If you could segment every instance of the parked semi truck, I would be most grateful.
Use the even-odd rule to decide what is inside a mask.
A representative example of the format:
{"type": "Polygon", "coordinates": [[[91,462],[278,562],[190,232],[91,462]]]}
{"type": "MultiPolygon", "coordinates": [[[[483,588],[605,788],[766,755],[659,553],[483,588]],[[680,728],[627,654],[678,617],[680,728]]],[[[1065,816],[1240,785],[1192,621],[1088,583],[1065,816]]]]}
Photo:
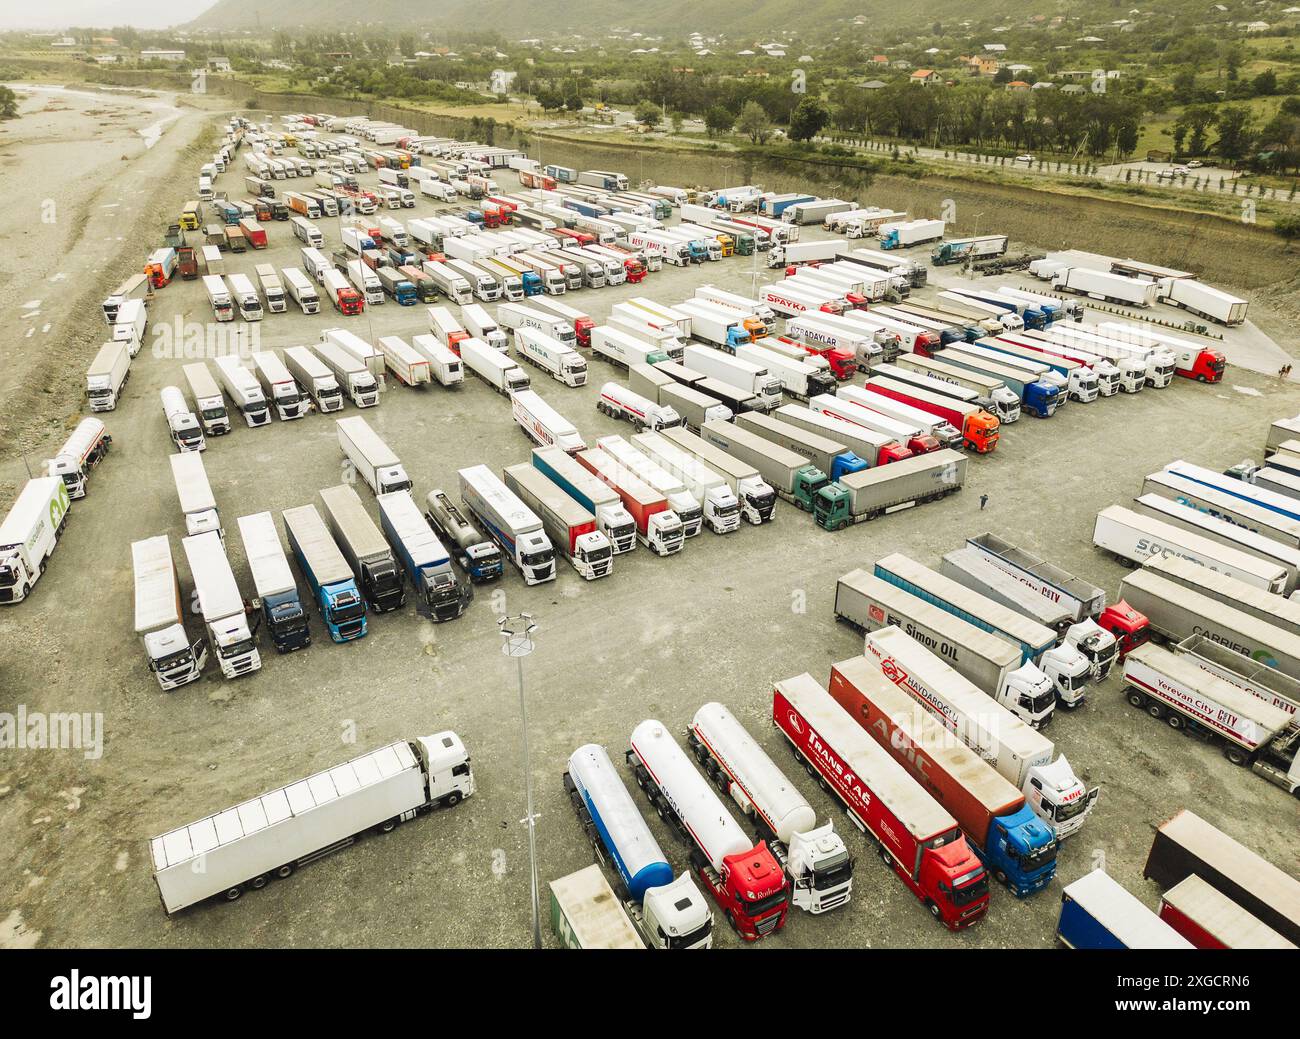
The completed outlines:
{"type": "Polygon", "coordinates": [[[1275,930],[1262,922],[1199,876],[1192,873],[1162,895],[1159,912],[1160,918],[1198,949],[1296,949],[1295,945],[1284,938],[1275,930]]]}
{"type": "Polygon", "coordinates": [[[320,490],[320,498],[325,520],[334,539],[349,564],[368,606],[379,613],[397,609],[404,605],[406,596],[401,571],[387,542],[362,503],[354,488],[346,483],[320,490]]]}
{"type": "Polygon", "coordinates": [[[710,420],[701,428],[700,437],[707,443],[755,469],[760,477],[781,497],[805,511],[811,511],[818,492],[830,483],[829,478],[806,458],[734,423],[710,420]]]}
{"type": "MultiPolygon", "coordinates": [[[[737,417],[734,428],[750,432],[805,459],[830,480],[835,481],[846,475],[863,471],[869,467],[869,463],[857,455],[845,443],[806,429],[777,417],[756,413],[748,413],[737,417]]],[[[806,507],[811,510],[811,500],[806,507]]]]}
{"type": "Polygon", "coordinates": [[[1157,828],[1142,877],[1153,880],[1169,889],[1194,874],[1294,944],[1300,944],[1300,881],[1227,835],[1191,811],[1185,809],[1157,828]]]}
{"type": "Polygon", "coordinates": [[[612,868],[616,877],[616,898],[643,943],[652,948],[686,949],[709,948],[712,944],[713,915],[688,872],[674,879],[673,871],[604,748],[594,743],[579,747],[569,758],[563,781],[571,803],[600,862],[612,868]]]}
{"type": "MultiPolygon", "coordinates": [[[[776,420],[845,445],[870,468],[912,457],[912,452],[888,435],[812,408],[798,405],[784,405],[773,414],[776,420]]],[[[851,473],[847,470],[834,479],[851,473]]]]}
{"type": "Polygon", "coordinates": [[[253,601],[259,608],[277,652],[285,653],[310,646],[311,638],[305,609],[301,600],[286,556],[280,542],[271,513],[265,512],[239,517],[238,524],[257,598],[253,601]]]}
{"type": "MultiPolygon", "coordinates": [[[[1120,590],[1123,601],[1143,615],[1147,622],[1133,637],[1132,642],[1137,645],[1149,638],[1177,643],[1199,634],[1250,660],[1265,664],[1292,679],[1300,680],[1300,637],[1229,604],[1178,583],[1155,571],[1144,568],[1126,576],[1120,590]]],[[[1104,612],[1099,622],[1107,627],[1109,615],[1104,612]]]]}
{"type": "Polygon", "coordinates": [[[474,583],[484,582],[500,577],[503,571],[501,552],[495,543],[484,536],[441,489],[435,488],[426,497],[425,519],[442,541],[451,546],[457,562],[474,583]]]}
{"type": "Polygon", "coordinates": [[[1278,628],[1292,635],[1300,635],[1300,601],[1279,596],[1176,556],[1148,558],[1143,565],[1143,569],[1255,618],[1264,623],[1278,628]]]}
{"type": "Polygon", "coordinates": [[[716,901],[728,921],[742,938],[752,941],[779,931],[785,924],[790,899],[789,884],[781,867],[764,841],[752,842],[745,834],[663,724],[649,718],[634,728],[626,758],[638,785],[667,822],[671,822],[691,848],[691,866],[699,880],[716,901]]]}
{"type": "Polygon", "coordinates": [[[775,490],[762,477],[754,465],[713,445],[707,439],[680,428],[664,429],[660,435],[667,441],[724,477],[740,504],[742,516],[753,525],[769,522],[774,516],[777,497],[775,490]]]}
{"type": "Polygon", "coordinates": [[[170,691],[195,681],[201,676],[207,657],[206,641],[202,638],[191,644],[185,628],[178,580],[168,538],[162,535],[131,543],[134,584],[134,630],[142,641],[149,668],[163,691],[170,691]]]}
{"type": "Polygon", "coordinates": [[[959,449],[964,441],[962,432],[945,418],[914,405],[862,387],[843,386],[836,397],[820,396],[809,402],[812,407],[843,417],[850,416],[850,420],[858,419],[884,431],[907,437],[906,443],[914,453],[920,453],[918,448],[925,438],[935,446],[932,450],[943,448],[959,449]],[[868,412],[867,417],[861,418],[860,411],[868,412]]]}
{"type": "Polygon", "coordinates": [[[607,436],[597,440],[597,447],[614,458],[614,460],[634,474],[668,502],[669,508],[676,513],[682,524],[683,539],[699,535],[703,525],[703,511],[701,505],[687,490],[682,481],[635,448],[621,436],[607,436]]]}
{"type": "Polygon", "coordinates": [[[962,401],[946,394],[880,375],[874,374],[868,377],[864,385],[868,391],[919,409],[947,422],[960,431],[962,446],[981,454],[990,453],[995,449],[1000,438],[998,419],[975,403],[962,401]]]}
{"type": "Polygon", "coordinates": [[[977,922],[989,908],[988,875],[962,835],[955,819],[936,801],[847,713],[816,680],[806,673],[775,684],[772,711],[773,722],[790,743],[803,766],[827,786],[885,861],[935,918],[951,930],[961,930],[977,922]]]}
{"type": "Polygon", "coordinates": [[[915,354],[902,354],[892,364],[875,366],[880,373],[895,378],[908,379],[903,373],[909,373],[924,380],[940,392],[956,395],[960,390],[973,395],[966,399],[995,415],[1002,425],[1017,422],[1021,412],[1021,397],[1006,385],[1005,381],[996,377],[950,364],[941,359],[928,358],[915,354]]]}
{"type": "Polygon", "coordinates": [[[270,422],[270,414],[266,399],[252,371],[245,367],[237,355],[225,355],[214,358],[218,378],[227,395],[243,417],[249,427],[263,426],[270,422]]]}
{"type": "Polygon", "coordinates": [[[1020,898],[1045,888],[1055,875],[1058,840],[1054,830],[1027,806],[1024,795],[977,754],[952,737],[942,724],[862,656],[832,665],[829,694],[932,797],[950,811],[986,869],[1020,898]]]}
{"type": "Polygon", "coordinates": [[[758,829],[789,878],[792,905],[816,915],[847,904],[851,898],[853,861],[831,821],[819,827],[814,809],[728,709],[720,703],[710,701],[697,710],[686,733],[688,746],[706,773],[758,829]]]}
{"type": "MultiPolygon", "coordinates": [[[[1056,632],[896,552],[876,561],[874,571],[876,576],[966,621],[1007,641],[1020,650],[1022,663],[1037,665],[1048,679],[1044,686],[1071,702],[1079,700],[1091,676],[1089,660],[1069,644],[1058,645],[1056,632]]],[[[1030,724],[1040,726],[1049,722],[1055,704],[1050,692],[1048,696],[1037,699],[1028,705],[1018,704],[1015,709],[1030,724]]]]}
{"type": "Polygon", "coordinates": [[[613,552],[608,538],[598,530],[595,515],[580,505],[531,464],[521,463],[504,469],[505,486],[541,519],[547,536],[558,553],[569,561],[576,571],[588,581],[607,576],[613,572],[613,552]]]}
{"type": "Polygon", "coordinates": [[[1190,950],[1193,946],[1138,899],[1099,868],[1065,887],[1056,932],[1058,940],[1068,948],[1096,950],[1190,950]]]}
{"type": "Polygon", "coordinates": [[[851,524],[865,521],[944,497],[961,489],[964,483],[967,460],[960,452],[941,450],[903,459],[886,466],[880,466],[847,475],[820,490],[814,504],[814,519],[826,530],[840,530],[851,524]]]}
{"type": "Polygon", "coordinates": [[[452,567],[450,554],[425,520],[408,489],[377,495],[380,527],[420,602],[421,608],[436,623],[458,618],[468,607],[472,596],[472,590],[457,579],[452,567]]]}
{"type": "Polygon", "coordinates": [[[335,421],[339,447],[353,468],[376,495],[411,489],[412,483],[397,457],[363,417],[353,416],[335,421]]]}
{"type": "Polygon", "coordinates": [[[225,677],[234,678],[251,673],[261,668],[261,659],[247,621],[244,604],[219,535],[215,530],[183,538],[182,544],[194,582],[197,604],[205,625],[205,631],[225,677]]]}
{"type": "Polygon", "coordinates": [[[358,407],[376,407],[379,402],[378,382],[364,364],[347,351],[331,342],[322,342],[313,343],[313,350],[321,362],[334,377],[342,393],[358,407]]]}
{"type": "Polygon", "coordinates": [[[384,833],[438,806],[453,806],[475,791],[468,751],[454,732],[447,731],[410,740],[401,740],[151,839],[151,860],[163,907],[169,915],[216,896],[232,902],[246,890],[261,889],[272,877],[283,879],[320,856],[348,845],[369,829],[384,833]]]}
{"type": "MultiPolygon", "coordinates": [[[[1088,661],[1090,677],[1098,680],[1108,673],[1116,655],[1117,645],[1115,638],[1090,618],[1074,624],[1064,609],[1040,597],[993,564],[972,548],[965,547],[943,555],[940,573],[956,582],[1058,633],[1065,644],[1083,654],[1088,661]]],[[[1075,708],[1085,700],[1085,688],[1080,685],[1073,687],[1073,698],[1057,694],[1061,704],[1069,708],[1075,708]]]]}
{"type": "MultiPolygon", "coordinates": [[[[1054,744],[955,671],[939,655],[943,647],[932,647],[922,638],[914,638],[898,626],[888,625],[869,630],[864,638],[865,659],[935,717],[1024,794],[1032,810],[1051,825],[1061,839],[1078,831],[1098,798],[1098,788],[1088,789],[1078,778],[1064,755],[1053,761],[1054,744]]],[[[907,625],[907,632],[918,626],[907,625]]]]}
{"type": "Polygon", "coordinates": [[[289,545],[312,591],[312,595],[334,642],[342,642],[364,637],[367,631],[366,604],[358,589],[352,570],[314,506],[309,504],[285,510],[282,515],[289,545]]]}
{"type": "Polygon", "coordinates": [[[518,569],[526,584],[532,585],[554,580],[556,576],[555,549],[544,531],[542,521],[484,464],[458,470],[458,479],[462,500],[474,517],[478,519],[512,564],[518,569]]]}
{"type": "Polygon", "coordinates": [[[638,476],[635,471],[619,463],[611,454],[601,450],[589,449],[578,453],[575,458],[579,464],[617,493],[626,511],[633,519],[638,540],[658,555],[669,555],[681,550],[684,543],[684,525],[671,507],[666,496],[638,476]]]}
{"type": "Polygon", "coordinates": [[[1153,555],[1176,555],[1268,591],[1283,594],[1288,582],[1288,572],[1283,566],[1157,519],[1120,506],[1110,506],[1098,512],[1092,540],[1096,546],[1134,565],[1153,555]]]}
{"type": "Polygon", "coordinates": [[[1173,653],[1156,645],[1143,645],[1130,652],[1124,662],[1125,695],[1128,702],[1170,725],[1222,746],[1226,758],[1235,765],[1265,766],[1255,770],[1286,787],[1295,789],[1300,772],[1296,754],[1300,739],[1294,715],[1200,668],[1185,655],[1173,653]]]}
{"type": "Polygon", "coordinates": [[[699,460],[692,454],[666,438],[660,433],[640,433],[631,438],[632,445],[680,481],[701,507],[704,522],[715,534],[725,534],[738,530],[741,520],[741,505],[727,478],[699,460]]]}
{"type": "Polygon", "coordinates": [[[184,365],[182,370],[195,404],[195,412],[201,424],[205,436],[224,435],[230,431],[230,422],[220,389],[204,362],[199,361],[184,365]]]}
{"type": "Polygon", "coordinates": [[[631,551],[636,547],[638,533],[636,521],[624,505],[620,492],[578,461],[576,457],[556,447],[540,447],[532,449],[532,464],[584,509],[595,517],[598,529],[606,536],[615,554],[631,551]]]}
{"type": "Polygon", "coordinates": [[[188,536],[209,531],[216,531],[224,543],[225,536],[201,454],[196,453],[182,453],[169,456],[175,487],[188,536]]]}
{"type": "MultiPolygon", "coordinates": [[[[837,617],[866,632],[899,625],[907,635],[940,657],[961,676],[1028,725],[1040,718],[1052,702],[1054,683],[1037,665],[1024,662],[1015,645],[897,586],[859,569],[843,575],[837,583],[835,609],[837,617]]],[[[1055,658],[1043,662],[1056,669],[1055,658]]]]}

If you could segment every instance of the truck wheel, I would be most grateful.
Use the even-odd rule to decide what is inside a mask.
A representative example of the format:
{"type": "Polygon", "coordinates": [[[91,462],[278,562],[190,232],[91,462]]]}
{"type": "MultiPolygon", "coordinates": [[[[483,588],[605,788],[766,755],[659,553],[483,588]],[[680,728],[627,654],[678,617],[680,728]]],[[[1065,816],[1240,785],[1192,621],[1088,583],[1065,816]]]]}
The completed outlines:
{"type": "Polygon", "coordinates": [[[385,834],[394,830],[398,823],[397,817],[392,817],[377,825],[376,830],[378,833],[385,834]]]}
{"type": "Polygon", "coordinates": [[[292,875],[295,871],[295,865],[291,862],[278,867],[275,871],[275,876],[279,879],[286,879],[292,875]]]}
{"type": "Polygon", "coordinates": [[[1162,719],[1165,713],[1164,709],[1159,703],[1151,702],[1146,707],[1148,715],[1156,719],[1162,719]]]}
{"type": "Polygon", "coordinates": [[[892,869],[893,865],[893,860],[883,845],[878,845],[878,853],[881,860],[886,866],[892,869]]]}
{"type": "Polygon", "coordinates": [[[728,910],[726,914],[727,921],[733,932],[738,935],[740,934],[733,911],[728,910]]]}
{"type": "Polygon", "coordinates": [[[1169,727],[1175,730],[1182,730],[1185,726],[1185,721],[1182,716],[1175,712],[1171,712],[1166,720],[1169,727]]]}
{"type": "Polygon", "coordinates": [[[1230,745],[1225,748],[1224,753],[1225,757],[1233,764],[1240,767],[1246,765],[1249,757],[1245,751],[1234,745],[1230,745]]]}
{"type": "Polygon", "coordinates": [[[242,888],[235,886],[225,890],[222,896],[225,901],[232,902],[239,899],[242,894],[242,888]]]}
{"type": "Polygon", "coordinates": [[[251,879],[248,883],[249,888],[255,890],[259,890],[267,885],[269,878],[265,875],[260,875],[251,879]]]}
{"type": "Polygon", "coordinates": [[[443,804],[448,807],[452,807],[459,803],[462,799],[462,794],[458,791],[453,791],[444,798],[443,804]]]}

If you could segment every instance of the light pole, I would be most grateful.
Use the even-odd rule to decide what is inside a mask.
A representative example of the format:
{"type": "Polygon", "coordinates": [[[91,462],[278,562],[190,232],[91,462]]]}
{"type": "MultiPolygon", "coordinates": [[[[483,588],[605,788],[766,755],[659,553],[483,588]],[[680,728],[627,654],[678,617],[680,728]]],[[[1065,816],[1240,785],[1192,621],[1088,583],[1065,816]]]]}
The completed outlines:
{"type": "Polygon", "coordinates": [[[524,766],[529,844],[533,943],[535,949],[541,949],[539,882],[536,852],[535,819],[526,704],[523,661],[534,649],[532,635],[538,628],[531,613],[523,612],[514,617],[502,616],[498,618],[499,630],[504,639],[503,653],[517,660],[518,686],[524,766]]]}

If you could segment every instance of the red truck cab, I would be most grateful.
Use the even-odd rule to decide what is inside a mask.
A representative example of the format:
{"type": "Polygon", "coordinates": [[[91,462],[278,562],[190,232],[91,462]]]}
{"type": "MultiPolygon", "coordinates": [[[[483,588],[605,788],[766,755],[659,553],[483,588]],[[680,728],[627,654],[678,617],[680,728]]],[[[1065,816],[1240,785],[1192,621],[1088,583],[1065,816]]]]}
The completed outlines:
{"type": "Polygon", "coordinates": [[[1113,635],[1118,643],[1118,656],[1121,660],[1134,649],[1148,641],[1150,634],[1150,620],[1122,599],[1105,607],[1097,619],[1098,625],[1113,635]]]}
{"type": "Polygon", "coordinates": [[[784,873],[764,841],[759,841],[750,851],[735,854],[724,858],[721,874],[714,871],[705,862],[702,870],[694,860],[697,875],[711,892],[742,938],[753,942],[764,935],[779,932],[785,924],[789,906],[788,884],[784,873]],[[777,918],[774,925],[768,921],[777,918]]]}
{"type": "MultiPolygon", "coordinates": [[[[966,929],[985,915],[989,902],[988,874],[952,817],[863,728],[856,714],[845,708],[835,684],[845,685],[843,677],[833,668],[829,692],[807,674],[776,683],[773,694],[773,722],[792,745],[800,761],[817,773],[847,811],[851,820],[871,838],[881,859],[898,875],[937,920],[952,931],[966,929]]],[[[848,698],[861,699],[849,683],[848,698]]]]}
{"type": "Polygon", "coordinates": [[[644,278],[646,274],[646,270],[643,264],[637,258],[630,258],[624,261],[624,266],[626,273],[628,284],[639,284],[644,278]]]}
{"type": "Polygon", "coordinates": [[[596,326],[596,322],[591,318],[585,315],[575,319],[573,323],[577,343],[580,347],[589,348],[591,344],[590,340],[591,334],[591,330],[596,326]]]}
{"type": "Polygon", "coordinates": [[[364,307],[364,300],[360,293],[351,287],[338,289],[335,304],[337,308],[342,314],[351,316],[362,314],[364,307]]]}
{"type": "Polygon", "coordinates": [[[881,446],[874,464],[878,466],[912,457],[914,452],[896,441],[890,441],[881,446]]]}
{"type": "Polygon", "coordinates": [[[1190,368],[1186,369],[1177,366],[1175,370],[1178,375],[1205,383],[1217,383],[1223,379],[1226,363],[1224,356],[1219,350],[1205,349],[1197,353],[1190,368]]]}

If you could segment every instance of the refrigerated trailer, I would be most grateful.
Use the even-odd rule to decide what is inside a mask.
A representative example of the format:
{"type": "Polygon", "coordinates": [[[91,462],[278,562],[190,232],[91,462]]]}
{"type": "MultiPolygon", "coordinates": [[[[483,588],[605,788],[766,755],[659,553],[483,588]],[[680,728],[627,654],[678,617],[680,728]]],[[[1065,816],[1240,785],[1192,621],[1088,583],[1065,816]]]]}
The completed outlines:
{"type": "Polygon", "coordinates": [[[134,630],[143,643],[149,668],[163,691],[170,691],[200,678],[207,656],[206,642],[202,638],[191,644],[185,628],[178,578],[167,536],[157,536],[131,543],[134,584],[134,630]]]}
{"type": "Polygon", "coordinates": [[[464,745],[452,731],[400,741],[150,839],[151,860],[164,911],[169,915],[218,895],[229,903],[246,891],[262,888],[271,878],[284,879],[309,862],[355,842],[358,837],[371,829],[383,833],[437,806],[453,806],[474,792],[474,779],[464,745]]]}
{"type": "Polygon", "coordinates": [[[1285,567],[1195,533],[1120,506],[1110,506],[1098,513],[1093,534],[1094,545],[1134,566],[1153,555],[1179,556],[1269,591],[1282,594],[1288,582],[1288,575],[1285,567]]]}

